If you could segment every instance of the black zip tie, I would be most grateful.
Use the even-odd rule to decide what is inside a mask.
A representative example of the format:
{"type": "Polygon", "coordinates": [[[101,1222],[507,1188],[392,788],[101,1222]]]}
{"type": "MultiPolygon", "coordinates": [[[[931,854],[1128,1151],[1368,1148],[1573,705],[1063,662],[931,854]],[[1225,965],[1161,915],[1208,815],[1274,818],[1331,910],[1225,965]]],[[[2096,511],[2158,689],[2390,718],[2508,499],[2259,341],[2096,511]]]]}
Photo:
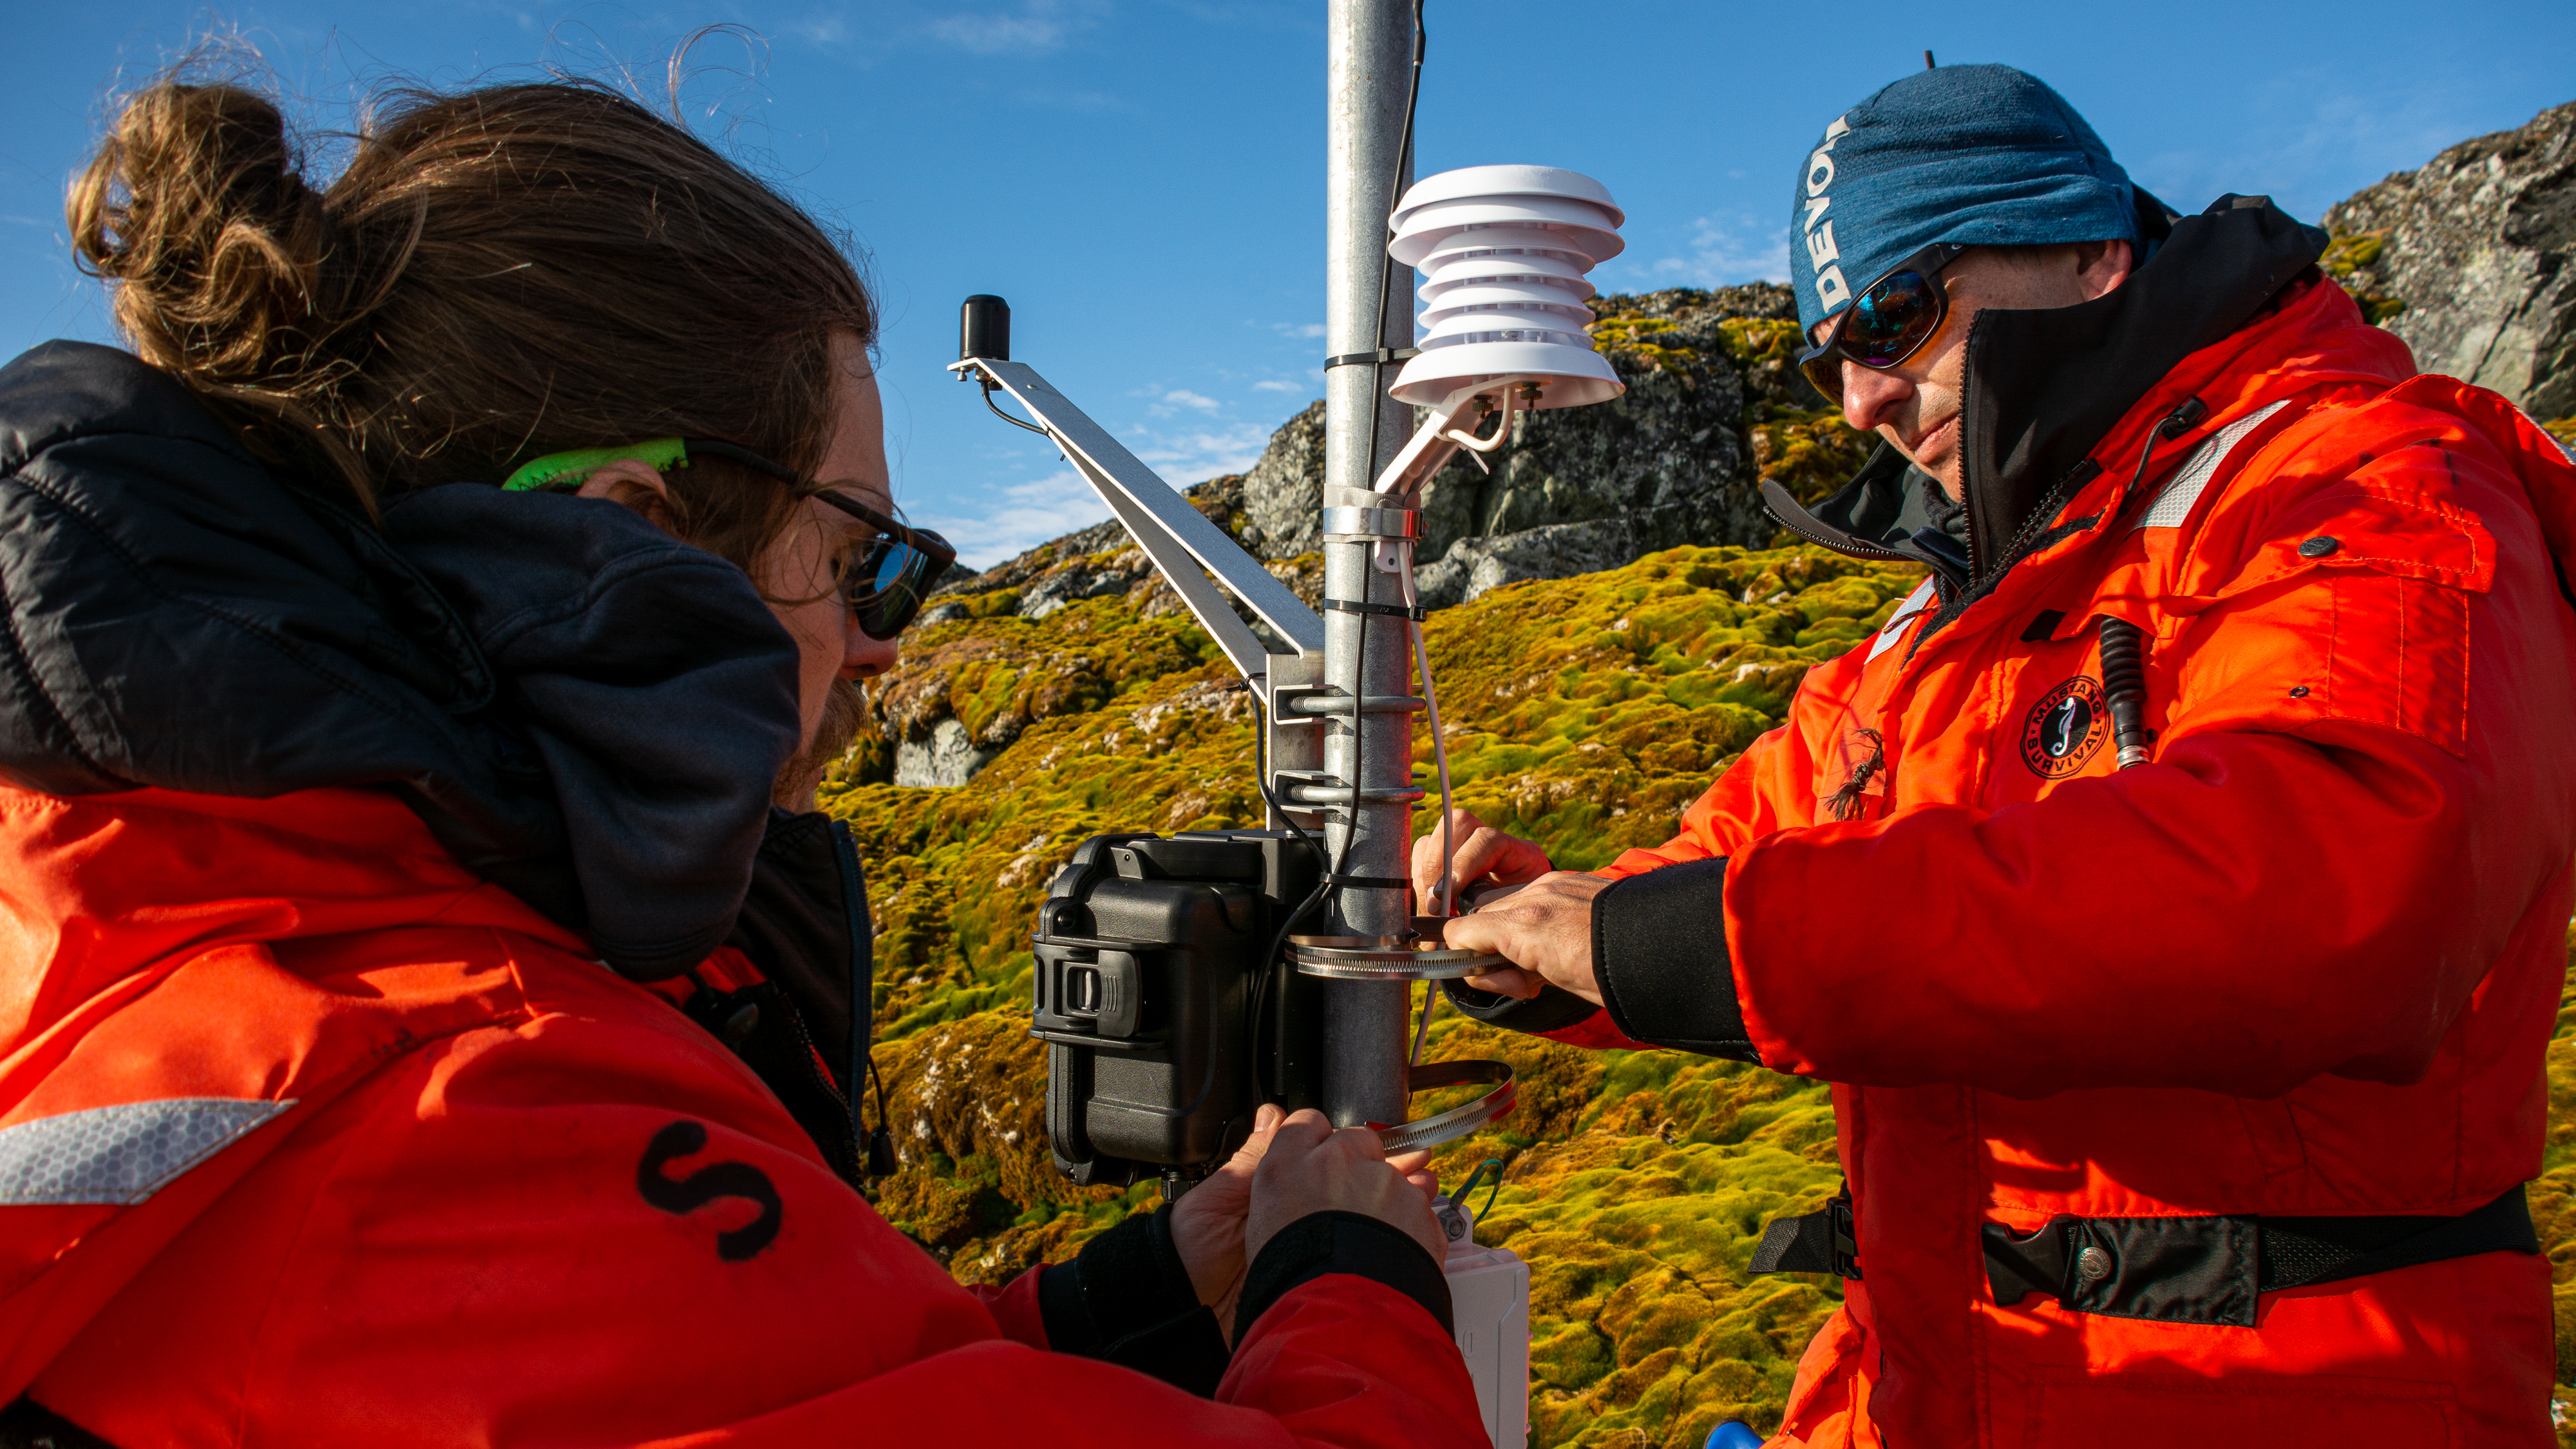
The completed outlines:
{"type": "Polygon", "coordinates": [[[1348,875],[1335,873],[1326,877],[1333,885],[1350,887],[1392,889],[1409,889],[1412,882],[1402,879],[1370,876],[1348,875]]]}
{"type": "Polygon", "coordinates": [[[1399,605],[1348,601],[1328,598],[1323,601],[1323,610],[1408,618],[1416,622],[1423,622],[1427,617],[1427,609],[1421,606],[1408,607],[1399,605]]]}
{"type": "Polygon", "coordinates": [[[1374,350],[1328,357],[1324,365],[1328,369],[1351,365],[1372,364],[1381,366],[1408,360],[1420,355],[1421,349],[1412,347],[1402,348],[1381,347],[1374,350]]]}

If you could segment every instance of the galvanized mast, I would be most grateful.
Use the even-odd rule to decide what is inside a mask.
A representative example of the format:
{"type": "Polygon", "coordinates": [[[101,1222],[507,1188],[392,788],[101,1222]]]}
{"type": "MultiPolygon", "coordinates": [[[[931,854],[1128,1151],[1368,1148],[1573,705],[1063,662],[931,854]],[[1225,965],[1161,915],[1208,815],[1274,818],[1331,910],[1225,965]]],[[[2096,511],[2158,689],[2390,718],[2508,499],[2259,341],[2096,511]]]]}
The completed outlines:
{"type": "MultiPolygon", "coordinates": [[[[1411,179],[1409,163],[1399,168],[1416,27],[1407,0],[1328,0],[1328,113],[1326,353],[1338,357],[1411,346],[1412,270],[1392,262],[1386,251],[1388,209],[1411,179]]],[[[1413,718],[1405,708],[1369,709],[1366,704],[1409,697],[1411,661],[1406,622],[1394,616],[1327,609],[1323,682],[1345,707],[1324,726],[1323,767],[1329,775],[1356,788],[1357,803],[1339,814],[1328,839],[1345,876],[1397,880],[1407,876],[1413,718]]],[[[1409,986],[1404,982],[1326,981],[1324,1109],[1337,1126],[1405,1121],[1409,986]]],[[[1392,370],[1363,364],[1329,367],[1326,376],[1326,480],[1321,506],[1372,508],[1388,503],[1367,490],[1412,432],[1410,409],[1386,396],[1392,370]]],[[[1377,539],[1328,535],[1324,546],[1326,599],[1389,605],[1401,603],[1399,576],[1374,567],[1377,539]]],[[[1394,939],[1409,930],[1408,896],[1400,887],[1345,886],[1334,895],[1336,933],[1394,939]]]]}

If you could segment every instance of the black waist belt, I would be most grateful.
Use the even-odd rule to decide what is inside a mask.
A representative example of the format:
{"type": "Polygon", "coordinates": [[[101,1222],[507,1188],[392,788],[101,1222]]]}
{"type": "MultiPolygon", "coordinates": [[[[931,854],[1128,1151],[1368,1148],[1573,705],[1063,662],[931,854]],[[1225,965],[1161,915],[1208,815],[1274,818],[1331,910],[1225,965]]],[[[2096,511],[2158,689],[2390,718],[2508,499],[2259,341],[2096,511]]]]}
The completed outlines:
{"type": "MultiPolygon", "coordinates": [[[[2104,1218],[2059,1215],[2025,1238],[1994,1222],[1982,1227],[1989,1286],[1998,1305],[2014,1305],[2033,1292],[2051,1294],[2069,1311],[2178,1323],[2253,1326],[2258,1294],[2498,1251],[2540,1253],[2523,1186],[2518,1185],[2485,1206],[2460,1216],[2284,1217],[2246,1215],[2104,1218]]],[[[1753,1272],[1809,1271],[1860,1278],[1849,1196],[1842,1193],[1818,1213],[1771,1222],[1749,1268],[1753,1272]]]]}
{"type": "Polygon", "coordinates": [[[1818,1212],[1796,1217],[1771,1220],[1747,1268],[1754,1275],[1782,1272],[1829,1272],[1851,1280],[1863,1277],[1856,1259],[1857,1247],[1852,1198],[1846,1185],[1818,1212]]]}

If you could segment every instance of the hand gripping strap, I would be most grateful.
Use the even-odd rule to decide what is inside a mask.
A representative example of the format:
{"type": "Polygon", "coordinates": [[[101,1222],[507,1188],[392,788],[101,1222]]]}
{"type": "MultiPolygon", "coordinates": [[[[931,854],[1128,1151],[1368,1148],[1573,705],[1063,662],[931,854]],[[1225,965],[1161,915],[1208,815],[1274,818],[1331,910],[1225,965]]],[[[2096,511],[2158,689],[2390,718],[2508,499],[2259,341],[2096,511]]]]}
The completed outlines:
{"type": "Polygon", "coordinates": [[[1523,1033],[1542,1034],[1574,1027],[1598,1014],[1600,1007],[1552,984],[1543,985],[1537,997],[1526,1001],[1466,986],[1462,981],[1444,981],[1443,990],[1456,1008],[1479,1022],[1523,1033]]]}

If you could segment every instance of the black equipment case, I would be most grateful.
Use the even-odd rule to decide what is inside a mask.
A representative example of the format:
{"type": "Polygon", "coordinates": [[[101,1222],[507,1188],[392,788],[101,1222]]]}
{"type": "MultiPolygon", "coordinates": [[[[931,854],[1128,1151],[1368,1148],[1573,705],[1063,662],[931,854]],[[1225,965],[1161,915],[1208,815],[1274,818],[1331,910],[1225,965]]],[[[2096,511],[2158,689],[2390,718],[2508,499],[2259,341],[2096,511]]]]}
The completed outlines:
{"type": "Polygon", "coordinates": [[[1287,914],[1309,899],[1319,876],[1315,850],[1284,830],[1101,835],[1084,842],[1052,883],[1035,932],[1032,1035],[1048,1043],[1046,1126],[1056,1164],[1077,1183],[1125,1186],[1156,1172],[1181,1181],[1202,1176],[1248,1136],[1256,1106],[1270,1100],[1290,1109],[1318,1105],[1323,983],[1289,967],[1280,948],[1287,914]]]}

